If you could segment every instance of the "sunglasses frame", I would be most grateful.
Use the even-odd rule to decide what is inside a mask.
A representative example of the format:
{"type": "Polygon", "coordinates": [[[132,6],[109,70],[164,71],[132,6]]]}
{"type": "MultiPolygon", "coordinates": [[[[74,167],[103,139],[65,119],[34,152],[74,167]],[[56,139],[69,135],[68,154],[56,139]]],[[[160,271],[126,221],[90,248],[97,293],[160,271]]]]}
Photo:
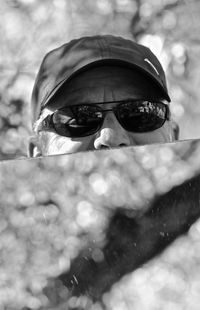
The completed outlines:
{"type": "Polygon", "coordinates": [[[47,116],[40,124],[38,131],[47,131],[51,129],[53,129],[57,134],[61,135],[62,134],[58,133],[56,129],[53,121],[53,117],[56,112],[64,110],[67,108],[71,108],[81,106],[94,106],[98,107],[103,114],[103,116],[97,127],[94,132],[92,130],[92,133],[75,136],[69,136],[63,135],[63,136],[71,138],[79,138],[89,136],[95,134],[102,126],[106,113],[107,112],[113,111],[115,115],[115,116],[122,127],[127,131],[134,133],[141,133],[143,132],[140,132],[130,131],[125,128],[119,119],[117,111],[121,105],[131,102],[132,103],[143,102],[147,101],[149,103],[157,104],[161,104],[165,107],[166,111],[165,116],[163,119],[163,124],[155,129],[154,130],[144,131],[143,133],[148,132],[150,132],[162,127],[164,124],[166,120],[170,120],[171,115],[170,110],[168,105],[160,100],[156,99],[151,100],[147,99],[126,99],[128,100],[113,101],[109,101],[97,103],[85,103],[68,106],[60,108],[55,111],[50,115],[47,116]],[[111,103],[117,103],[118,105],[112,108],[108,109],[102,109],[97,105],[109,104],[111,103]]]}

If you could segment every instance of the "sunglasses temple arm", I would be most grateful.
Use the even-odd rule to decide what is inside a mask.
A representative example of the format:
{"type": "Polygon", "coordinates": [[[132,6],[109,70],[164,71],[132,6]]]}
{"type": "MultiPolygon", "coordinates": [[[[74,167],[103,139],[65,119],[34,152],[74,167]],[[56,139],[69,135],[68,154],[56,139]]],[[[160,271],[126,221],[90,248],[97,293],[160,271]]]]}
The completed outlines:
{"type": "Polygon", "coordinates": [[[167,107],[166,112],[166,119],[169,120],[171,119],[171,113],[168,105],[165,107],[167,107]]]}
{"type": "Polygon", "coordinates": [[[51,125],[52,115],[48,115],[45,119],[44,118],[40,124],[39,124],[38,128],[38,132],[41,131],[50,129],[52,127],[51,125]]]}

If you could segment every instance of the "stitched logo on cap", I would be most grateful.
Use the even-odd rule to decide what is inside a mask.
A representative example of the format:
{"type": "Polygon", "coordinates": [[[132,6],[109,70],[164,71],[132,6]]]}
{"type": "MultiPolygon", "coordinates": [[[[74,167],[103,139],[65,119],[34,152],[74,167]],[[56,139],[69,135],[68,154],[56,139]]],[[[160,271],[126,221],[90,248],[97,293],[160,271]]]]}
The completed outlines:
{"type": "Polygon", "coordinates": [[[143,60],[150,64],[152,68],[156,71],[157,75],[159,75],[159,73],[155,66],[153,65],[149,59],[146,58],[143,60]]]}

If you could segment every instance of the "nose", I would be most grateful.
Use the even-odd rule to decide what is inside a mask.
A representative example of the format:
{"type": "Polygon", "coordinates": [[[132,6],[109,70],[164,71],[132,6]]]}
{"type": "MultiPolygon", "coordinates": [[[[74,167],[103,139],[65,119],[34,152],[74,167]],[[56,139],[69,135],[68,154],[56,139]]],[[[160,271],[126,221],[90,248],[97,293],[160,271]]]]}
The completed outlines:
{"type": "Polygon", "coordinates": [[[113,112],[107,112],[103,124],[96,137],[94,143],[94,148],[98,150],[101,149],[128,146],[131,144],[130,141],[128,134],[126,131],[120,124],[116,118],[113,112]]]}

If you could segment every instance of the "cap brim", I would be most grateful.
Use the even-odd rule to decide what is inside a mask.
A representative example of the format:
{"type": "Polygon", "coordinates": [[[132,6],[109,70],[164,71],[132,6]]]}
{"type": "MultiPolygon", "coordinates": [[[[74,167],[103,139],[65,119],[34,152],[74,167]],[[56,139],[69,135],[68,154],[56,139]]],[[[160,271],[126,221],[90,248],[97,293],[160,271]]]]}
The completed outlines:
{"type": "Polygon", "coordinates": [[[53,90],[46,99],[44,103],[42,105],[41,109],[43,109],[48,106],[48,107],[52,107],[57,108],[56,102],[55,97],[59,92],[64,84],[70,81],[73,77],[82,72],[94,67],[99,66],[109,65],[114,66],[114,65],[126,67],[138,70],[153,81],[159,88],[162,91],[164,99],[166,99],[169,103],[171,100],[167,92],[161,83],[160,80],[155,77],[155,75],[136,64],[135,64],[118,59],[100,59],[102,60],[97,60],[90,63],[75,70],[74,71],[69,77],[67,77],[60,82],[53,90]]]}

